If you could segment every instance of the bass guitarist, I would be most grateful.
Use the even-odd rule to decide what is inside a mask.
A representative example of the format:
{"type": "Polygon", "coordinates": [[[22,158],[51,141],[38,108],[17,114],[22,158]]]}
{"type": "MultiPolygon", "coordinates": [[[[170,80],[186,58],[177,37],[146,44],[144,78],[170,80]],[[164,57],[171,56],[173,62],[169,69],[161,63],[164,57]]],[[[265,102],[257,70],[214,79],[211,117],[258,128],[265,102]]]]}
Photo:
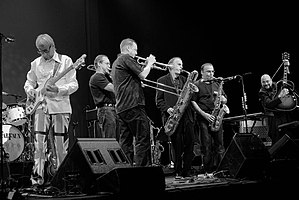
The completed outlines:
{"type": "Polygon", "coordinates": [[[42,93],[43,100],[34,111],[32,115],[34,131],[34,140],[35,146],[33,172],[32,170],[31,180],[33,185],[41,186],[45,184],[45,177],[47,177],[45,165],[51,167],[56,171],[67,154],[68,146],[68,137],[67,135],[72,109],[70,101],[70,95],[74,93],[78,88],[78,83],[76,77],[76,69],[68,70],[73,66],[72,59],[66,55],[57,54],[54,41],[50,35],[46,34],[37,35],[36,42],[37,53],[41,55],[31,62],[31,67],[27,74],[27,78],[24,85],[24,89],[27,95],[27,107],[30,103],[34,104],[37,99],[38,94],[42,93]],[[64,71],[69,70],[65,75],[54,84],[50,80],[54,77],[66,72],[64,71]],[[51,134],[49,137],[49,131],[51,134]]]}

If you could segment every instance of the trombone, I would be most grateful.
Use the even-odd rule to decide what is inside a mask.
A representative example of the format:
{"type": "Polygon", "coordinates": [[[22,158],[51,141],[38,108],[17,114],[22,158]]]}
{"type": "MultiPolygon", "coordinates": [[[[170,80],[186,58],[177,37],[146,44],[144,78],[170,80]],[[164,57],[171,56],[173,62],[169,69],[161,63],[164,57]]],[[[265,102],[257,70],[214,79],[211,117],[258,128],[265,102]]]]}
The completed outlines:
{"type": "MultiPolygon", "coordinates": [[[[173,66],[169,64],[165,64],[160,62],[155,62],[153,66],[153,68],[160,70],[166,71],[168,67],[173,66]]],[[[146,63],[147,59],[139,56],[135,56],[137,63],[141,65],[146,65],[146,63]]]]}
{"type": "MultiPolygon", "coordinates": [[[[179,94],[177,93],[172,92],[161,88],[146,84],[142,82],[142,85],[145,86],[158,90],[168,93],[172,94],[176,96],[180,97],[182,90],[180,89],[178,90],[179,94]]],[[[156,82],[146,79],[143,80],[154,84],[156,84],[167,88],[176,90],[177,89],[171,86],[156,82]]],[[[193,83],[189,83],[189,87],[190,86],[192,91],[198,91],[197,85],[196,87],[193,83]]],[[[181,73],[187,73],[188,75],[188,77],[191,73],[189,71],[182,69],[181,68],[181,73]]]]}
{"type": "MultiPolygon", "coordinates": [[[[161,91],[172,94],[176,96],[180,96],[180,94],[175,93],[161,88],[146,84],[142,82],[142,85],[145,86],[161,91]]],[[[155,84],[171,89],[175,89],[174,87],[160,83],[146,79],[142,80],[145,81],[155,84]]],[[[181,90],[180,91],[181,93],[181,90]]]]}
{"type": "Polygon", "coordinates": [[[87,69],[92,71],[96,71],[95,66],[92,64],[91,64],[87,66],[87,69]]]}
{"type": "MultiPolygon", "coordinates": [[[[95,65],[91,64],[87,66],[87,69],[92,71],[96,71],[96,69],[95,65]]],[[[112,69],[110,68],[108,68],[108,70],[110,73],[112,69]]]]}

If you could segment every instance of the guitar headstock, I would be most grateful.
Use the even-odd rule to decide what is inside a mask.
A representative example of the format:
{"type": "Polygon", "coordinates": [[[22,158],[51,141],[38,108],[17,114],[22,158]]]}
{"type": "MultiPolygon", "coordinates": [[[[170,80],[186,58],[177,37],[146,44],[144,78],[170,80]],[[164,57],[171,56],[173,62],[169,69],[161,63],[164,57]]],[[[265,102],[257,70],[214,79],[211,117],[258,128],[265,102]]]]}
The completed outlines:
{"type": "Polygon", "coordinates": [[[73,65],[73,68],[76,69],[78,69],[82,67],[83,66],[85,66],[85,62],[86,54],[83,54],[80,58],[79,57],[73,65]]]}
{"type": "Polygon", "coordinates": [[[288,52],[284,52],[283,54],[282,52],[282,59],[283,61],[291,59],[290,58],[290,54],[288,52]]]}

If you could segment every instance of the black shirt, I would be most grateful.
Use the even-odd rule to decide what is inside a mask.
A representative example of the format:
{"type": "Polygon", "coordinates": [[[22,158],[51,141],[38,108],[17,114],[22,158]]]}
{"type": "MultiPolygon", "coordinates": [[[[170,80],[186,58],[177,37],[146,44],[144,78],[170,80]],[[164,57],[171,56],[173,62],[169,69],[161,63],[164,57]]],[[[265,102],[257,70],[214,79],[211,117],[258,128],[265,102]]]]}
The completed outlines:
{"type": "Polygon", "coordinates": [[[101,107],[104,104],[114,104],[116,103],[115,99],[115,95],[113,92],[105,90],[104,88],[110,83],[109,78],[102,73],[95,73],[90,77],[89,84],[90,90],[94,102],[97,107],[101,107]]]}
{"type": "Polygon", "coordinates": [[[111,74],[114,86],[116,97],[116,113],[120,113],[135,107],[139,105],[145,106],[145,98],[141,82],[141,80],[138,75],[143,71],[142,66],[138,64],[136,60],[127,54],[119,54],[116,60],[113,62],[111,74]]]}

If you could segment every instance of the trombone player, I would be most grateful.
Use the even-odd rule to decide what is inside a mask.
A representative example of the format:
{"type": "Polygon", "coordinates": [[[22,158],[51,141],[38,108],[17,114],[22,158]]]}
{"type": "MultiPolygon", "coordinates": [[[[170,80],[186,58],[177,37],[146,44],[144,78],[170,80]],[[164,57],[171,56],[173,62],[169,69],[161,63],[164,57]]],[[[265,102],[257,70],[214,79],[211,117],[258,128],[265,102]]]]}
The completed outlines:
{"type": "MultiPolygon", "coordinates": [[[[185,177],[189,177],[193,175],[191,170],[192,162],[194,155],[193,151],[194,141],[194,112],[192,106],[188,105],[180,120],[176,129],[172,135],[168,136],[168,141],[173,145],[169,149],[170,161],[174,161],[174,167],[176,179],[179,179],[185,177]]],[[[187,80],[186,76],[184,76],[180,73],[184,72],[182,59],[179,57],[173,57],[168,61],[169,68],[168,66],[169,73],[157,79],[158,88],[156,91],[156,95],[155,100],[157,108],[160,110],[162,120],[163,128],[168,118],[174,111],[174,107],[183,88],[187,80]]]]}
{"type": "Polygon", "coordinates": [[[88,69],[96,72],[90,77],[89,84],[90,91],[95,105],[97,109],[97,117],[98,125],[94,132],[94,137],[99,138],[114,138],[118,141],[119,140],[118,125],[118,120],[115,109],[115,105],[116,101],[115,99],[114,88],[110,74],[111,69],[110,66],[110,61],[106,55],[101,54],[96,57],[94,61],[94,65],[89,65],[88,69]]]}
{"type": "Polygon", "coordinates": [[[120,53],[115,61],[113,62],[111,75],[113,81],[116,98],[116,112],[119,118],[120,136],[119,143],[122,149],[130,161],[131,165],[140,166],[151,166],[151,161],[150,122],[145,109],[145,98],[141,81],[145,79],[149,74],[153,66],[156,61],[154,56],[150,55],[146,60],[146,64],[144,66],[139,64],[134,57],[137,55],[137,44],[132,38],[126,38],[120,42],[120,53]],[[134,150],[133,138],[135,138],[135,153],[134,150]]]}

